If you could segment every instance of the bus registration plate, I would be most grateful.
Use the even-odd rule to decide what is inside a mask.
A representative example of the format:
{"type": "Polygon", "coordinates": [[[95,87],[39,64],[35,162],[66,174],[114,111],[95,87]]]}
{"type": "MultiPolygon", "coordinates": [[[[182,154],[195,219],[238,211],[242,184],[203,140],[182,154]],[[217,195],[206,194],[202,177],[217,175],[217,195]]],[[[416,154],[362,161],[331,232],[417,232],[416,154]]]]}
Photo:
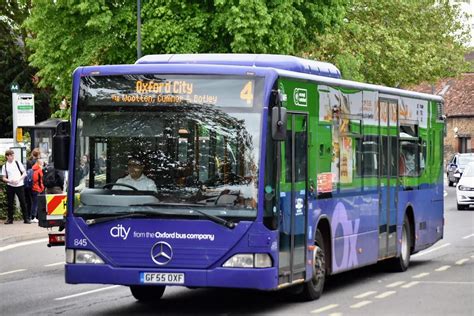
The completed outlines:
{"type": "Polygon", "coordinates": [[[143,272],[141,273],[140,274],[140,282],[143,284],[184,284],[184,273],[155,273],[143,272]]]}

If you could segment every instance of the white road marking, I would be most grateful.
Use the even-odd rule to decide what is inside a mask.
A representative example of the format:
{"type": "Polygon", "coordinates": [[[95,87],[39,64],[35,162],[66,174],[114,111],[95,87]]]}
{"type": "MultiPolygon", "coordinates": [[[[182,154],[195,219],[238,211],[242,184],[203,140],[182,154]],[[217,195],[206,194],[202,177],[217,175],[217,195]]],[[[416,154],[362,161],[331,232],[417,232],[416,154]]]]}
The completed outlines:
{"type": "Polygon", "coordinates": [[[373,302],[370,301],[362,301],[360,302],[350,306],[350,308],[359,308],[369,304],[373,302]]]}
{"type": "Polygon", "coordinates": [[[353,297],[357,299],[358,299],[366,297],[374,294],[378,292],[376,291],[370,291],[363,293],[356,296],[353,297]]]}
{"type": "Polygon", "coordinates": [[[385,292],[380,294],[374,297],[380,299],[387,297],[396,293],[396,291],[387,291],[385,292]]]}
{"type": "Polygon", "coordinates": [[[39,239],[30,241],[26,241],[13,244],[1,247],[0,248],[0,252],[1,252],[19,247],[43,242],[47,242],[49,240],[46,238],[44,239],[39,239]]]}
{"type": "Polygon", "coordinates": [[[315,310],[311,311],[311,313],[319,313],[324,312],[331,309],[335,308],[339,306],[338,304],[331,304],[326,306],[325,306],[315,310]]]}
{"type": "Polygon", "coordinates": [[[441,281],[421,281],[421,283],[436,284],[444,284],[461,285],[474,285],[474,282],[459,282],[441,281]]]}
{"type": "Polygon", "coordinates": [[[392,283],[386,286],[386,287],[390,288],[399,286],[400,285],[405,283],[405,281],[398,281],[393,283],[392,283]]]}
{"type": "Polygon", "coordinates": [[[57,301],[61,300],[64,300],[77,297],[80,296],[86,295],[103,291],[119,287],[121,285],[113,285],[115,286],[111,286],[97,289],[80,293],[75,294],[67,296],[57,298],[53,299],[57,301]]]}
{"type": "Polygon", "coordinates": [[[431,273],[425,272],[423,273],[421,273],[417,275],[411,277],[414,278],[422,278],[430,274],[431,273]]]}
{"type": "Polygon", "coordinates": [[[406,284],[401,286],[403,288],[409,288],[420,283],[419,281],[414,281],[410,282],[406,284]]]}
{"type": "Polygon", "coordinates": [[[442,266],[434,270],[437,271],[439,272],[448,270],[451,266],[449,265],[444,265],[446,266],[442,266]]]}
{"type": "Polygon", "coordinates": [[[456,265],[461,265],[470,260],[467,258],[463,258],[465,259],[461,259],[455,262],[456,265]]]}
{"type": "Polygon", "coordinates": [[[44,265],[44,267],[50,267],[59,265],[63,265],[66,263],[63,261],[61,262],[60,262],[49,264],[44,265]]]}
{"type": "Polygon", "coordinates": [[[337,312],[336,313],[332,313],[328,315],[330,316],[341,316],[344,314],[337,312]]]}
{"type": "Polygon", "coordinates": [[[0,276],[11,274],[20,272],[25,271],[27,270],[25,269],[17,269],[19,270],[14,270],[6,272],[0,273],[0,276]]]}
{"type": "Polygon", "coordinates": [[[448,243],[441,245],[441,246],[429,249],[430,250],[423,251],[417,254],[413,255],[413,257],[415,257],[422,256],[427,254],[441,249],[445,247],[450,246],[450,243],[448,243]]]}
{"type": "Polygon", "coordinates": [[[474,234],[470,234],[472,235],[468,235],[461,238],[463,239],[467,239],[473,237],[474,237],[474,234]]]}

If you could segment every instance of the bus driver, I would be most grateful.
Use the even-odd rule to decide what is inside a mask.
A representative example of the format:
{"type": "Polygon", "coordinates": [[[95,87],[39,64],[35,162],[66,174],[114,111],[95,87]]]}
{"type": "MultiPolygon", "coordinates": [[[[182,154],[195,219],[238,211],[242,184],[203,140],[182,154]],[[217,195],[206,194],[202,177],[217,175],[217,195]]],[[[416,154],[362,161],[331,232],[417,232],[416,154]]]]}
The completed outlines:
{"type": "MultiPolygon", "coordinates": [[[[119,184],[119,183],[128,185],[132,186],[140,191],[152,191],[157,192],[157,187],[153,180],[152,180],[143,174],[143,170],[144,168],[143,164],[139,159],[135,158],[130,158],[128,161],[128,175],[124,177],[117,180],[116,183],[119,184]]],[[[123,186],[115,186],[114,189],[125,190],[131,190],[130,188],[123,186]]]]}

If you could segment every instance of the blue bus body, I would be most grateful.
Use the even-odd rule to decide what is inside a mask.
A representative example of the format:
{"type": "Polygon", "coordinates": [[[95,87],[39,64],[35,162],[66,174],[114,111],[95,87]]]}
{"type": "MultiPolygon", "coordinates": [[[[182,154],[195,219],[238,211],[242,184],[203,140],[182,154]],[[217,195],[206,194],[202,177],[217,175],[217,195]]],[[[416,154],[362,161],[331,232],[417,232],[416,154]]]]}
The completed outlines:
{"type": "MultiPolygon", "coordinates": [[[[259,130],[258,143],[252,145],[257,157],[254,184],[255,203],[249,202],[234,214],[231,206],[222,205],[211,214],[233,222],[231,228],[205,216],[197,216],[196,204],[165,204],[160,211],[166,213],[156,217],[143,215],[128,217],[121,213],[115,218],[100,220],[112,214],[96,214],[99,220],[95,222],[93,202],[108,194],[99,187],[96,173],[90,167],[88,190],[79,192],[73,180],[69,184],[66,247],[67,251],[66,282],[71,284],[88,283],[115,284],[130,286],[171,286],[244,288],[264,290],[274,290],[293,285],[308,285],[321,268],[324,274],[332,274],[375,263],[384,259],[399,260],[404,246],[411,254],[425,249],[443,237],[443,195],[442,172],[433,166],[442,144],[430,152],[422,149],[434,145],[436,140],[424,137],[440,123],[434,111],[443,100],[438,97],[342,80],[336,67],[288,57],[265,55],[160,55],[141,58],[135,65],[94,66],[78,68],[74,74],[71,139],[69,167],[69,179],[77,178],[78,157],[85,153],[98,157],[97,152],[83,151],[88,146],[95,151],[106,146],[107,159],[125,163],[123,158],[112,157],[112,148],[121,141],[100,140],[109,137],[98,128],[81,144],[87,128],[100,113],[88,115],[96,105],[86,105],[96,94],[84,99],[85,83],[90,78],[142,78],[137,76],[158,74],[163,77],[184,76],[179,82],[190,82],[199,76],[222,76],[256,78],[261,81],[260,105],[254,107],[259,126],[245,125],[249,132],[237,140],[241,142],[259,130]],[[335,116],[325,121],[322,112],[323,92],[317,92],[319,84],[335,88],[374,92],[377,106],[384,97],[392,96],[397,106],[396,123],[382,123],[381,116],[369,118],[378,122],[375,126],[365,117],[347,119],[348,126],[360,126],[360,136],[342,133],[343,117],[335,124],[335,116]],[[397,156],[404,151],[400,132],[405,121],[398,114],[410,100],[418,100],[429,109],[426,115],[433,123],[413,123],[413,118],[406,120],[406,126],[416,126],[416,135],[406,141],[410,144],[417,144],[418,177],[400,175],[399,167],[385,174],[381,168],[383,157],[397,156]],[[357,176],[360,171],[358,153],[371,142],[365,140],[365,134],[375,135],[380,142],[373,154],[380,175],[386,178],[357,176]],[[279,105],[288,110],[287,141],[274,141],[271,136],[273,108],[278,106],[274,92],[278,89],[284,90],[285,97],[279,100],[279,105]],[[318,249],[322,249],[326,261],[323,269],[318,261],[318,249]],[[352,176],[348,176],[343,163],[348,163],[352,176]],[[81,207],[88,210],[88,214],[75,213],[81,207]],[[171,215],[166,212],[179,208],[179,214],[171,215]],[[336,156],[333,151],[347,143],[336,156]]],[[[246,182],[241,182],[199,205],[200,212],[207,212],[206,205],[216,206],[222,194],[232,201],[245,200],[240,195],[246,182]],[[240,192],[232,196],[233,187],[240,192]]],[[[239,145],[228,144],[229,135],[223,138],[223,154],[241,156],[248,153],[248,149],[239,153],[239,145]]],[[[207,159],[205,169],[196,153],[193,170],[200,174],[216,168],[211,158],[207,159]]],[[[207,139],[212,145],[212,137],[205,133],[196,140],[188,140],[188,151],[207,139]]],[[[108,170],[103,172],[104,181],[116,181],[114,166],[107,165],[108,170]]],[[[149,211],[164,198],[145,197],[153,203],[139,211],[149,211]]],[[[193,133],[199,133],[211,123],[202,121],[193,133]]],[[[103,130],[112,125],[112,119],[104,120],[103,130]]],[[[238,121],[224,118],[222,126],[238,121]]],[[[241,97],[245,108],[246,90],[242,90],[241,97]]],[[[222,113],[232,113],[240,111],[231,107],[222,113]]],[[[117,108],[126,109],[128,104],[118,102],[117,108]]],[[[243,163],[236,163],[232,168],[241,170],[243,163]]],[[[124,197],[123,200],[140,201],[134,197],[124,197]]],[[[184,133],[175,137],[184,143],[184,133]]],[[[202,145],[200,153],[212,147],[202,145]]],[[[145,128],[136,134],[148,134],[145,128]]],[[[318,298],[320,293],[308,297],[318,298]]],[[[117,209],[124,206],[117,202],[117,209]]],[[[372,157],[364,152],[363,157],[372,157]]]]}

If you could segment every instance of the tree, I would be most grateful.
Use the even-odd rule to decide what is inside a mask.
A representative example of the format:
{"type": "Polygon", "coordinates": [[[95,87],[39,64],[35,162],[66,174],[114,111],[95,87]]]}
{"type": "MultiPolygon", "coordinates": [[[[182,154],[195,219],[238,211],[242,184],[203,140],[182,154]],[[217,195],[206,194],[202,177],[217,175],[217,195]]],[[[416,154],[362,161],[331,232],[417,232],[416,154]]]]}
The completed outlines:
{"type": "Polygon", "coordinates": [[[428,0],[412,1],[368,0],[351,0],[350,10],[348,9],[344,24],[326,33],[320,35],[318,45],[306,52],[307,56],[332,62],[338,66],[343,74],[344,78],[392,86],[405,86],[419,83],[424,81],[433,82],[440,78],[457,75],[465,70],[466,64],[464,60],[466,49],[463,45],[468,41],[468,30],[462,26],[458,7],[449,5],[448,1],[432,1],[428,0]]]}
{"type": "Polygon", "coordinates": [[[208,52],[235,53],[256,53],[295,54],[302,48],[306,47],[313,39],[316,32],[323,33],[328,26],[340,23],[344,12],[346,0],[322,0],[309,2],[302,0],[229,0],[185,1],[165,0],[147,2],[148,6],[144,7],[146,25],[143,30],[151,36],[146,37],[144,43],[153,51],[160,50],[173,53],[208,52]],[[153,7],[157,7],[158,2],[160,8],[153,11],[153,7]]]}
{"type": "Polygon", "coordinates": [[[23,22],[29,14],[30,5],[29,1],[13,0],[9,0],[0,3],[0,47],[3,47],[0,51],[0,90],[0,137],[12,137],[12,103],[10,87],[13,82],[18,83],[22,92],[35,93],[36,122],[46,119],[49,115],[48,106],[49,94],[43,89],[37,89],[34,84],[34,73],[37,71],[28,65],[28,60],[29,51],[24,44],[28,34],[22,26],[23,22]]]}
{"type": "MultiPolygon", "coordinates": [[[[200,1],[188,0],[142,0],[142,42],[144,54],[182,53],[225,53],[230,52],[295,54],[308,46],[316,34],[324,34],[324,30],[341,22],[347,0],[319,0],[311,2],[300,0],[204,0],[200,1]]],[[[35,35],[26,43],[33,52],[30,58],[31,64],[38,68],[39,86],[44,87],[53,87],[57,104],[64,95],[70,95],[72,73],[77,66],[86,65],[134,63],[136,54],[136,2],[123,0],[101,0],[63,1],[35,0],[30,15],[25,24],[28,30],[35,35]]]]}

